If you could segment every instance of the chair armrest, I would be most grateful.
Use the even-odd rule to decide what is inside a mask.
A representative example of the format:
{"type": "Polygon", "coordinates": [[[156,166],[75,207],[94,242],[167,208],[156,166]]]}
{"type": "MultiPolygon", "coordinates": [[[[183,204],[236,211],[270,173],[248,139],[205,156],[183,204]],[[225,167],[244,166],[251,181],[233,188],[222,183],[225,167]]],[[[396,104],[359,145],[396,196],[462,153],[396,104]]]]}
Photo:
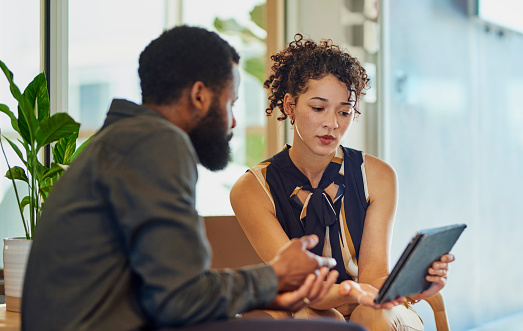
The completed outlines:
{"type": "Polygon", "coordinates": [[[442,294],[439,291],[437,294],[429,298],[424,299],[431,307],[433,311],[437,331],[449,331],[450,327],[448,321],[444,302],[442,294]]]}

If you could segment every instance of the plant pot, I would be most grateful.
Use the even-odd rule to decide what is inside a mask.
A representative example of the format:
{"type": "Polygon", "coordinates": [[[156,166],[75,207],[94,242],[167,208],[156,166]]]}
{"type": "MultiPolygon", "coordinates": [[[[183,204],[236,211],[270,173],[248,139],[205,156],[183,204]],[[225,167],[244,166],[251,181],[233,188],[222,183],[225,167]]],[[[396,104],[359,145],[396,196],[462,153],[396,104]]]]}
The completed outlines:
{"type": "Polygon", "coordinates": [[[28,240],[24,238],[5,238],[4,243],[3,257],[4,263],[4,272],[5,292],[6,310],[10,311],[19,312],[21,311],[21,300],[26,267],[27,262],[32,243],[32,240],[28,240]]]}

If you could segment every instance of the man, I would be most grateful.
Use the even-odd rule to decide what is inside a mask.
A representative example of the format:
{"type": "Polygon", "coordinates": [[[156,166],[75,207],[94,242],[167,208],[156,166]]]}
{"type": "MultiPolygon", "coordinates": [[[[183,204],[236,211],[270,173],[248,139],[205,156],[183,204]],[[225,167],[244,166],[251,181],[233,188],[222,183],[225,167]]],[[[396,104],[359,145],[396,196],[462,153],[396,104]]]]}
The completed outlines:
{"type": "MultiPolygon", "coordinates": [[[[37,230],[27,268],[23,296],[22,329],[27,330],[127,330],[181,326],[232,318],[237,314],[257,307],[297,310],[314,301],[321,299],[335,281],[338,273],[327,270],[334,265],[332,259],[318,257],[306,250],[316,245],[317,237],[305,237],[290,243],[271,263],[237,270],[209,271],[210,253],[202,222],[195,209],[196,164],[198,160],[210,170],[220,169],[227,165],[230,131],[236,124],[230,108],[237,97],[239,77],[237,52],[216,34],[203,29],[183,26],[168,30],[149,44],[140,56],[139,67],[143,106],[123,100],[114,100],[101,130],[55,186],[45,205],[37,230]]],[[[227,329],[271,327],[272,323],[295,324],[288,322],[246,320],[228,323],[227,329]]],[[[203,329],[222,324],[202,324],[203,329]]],[[[316,324],[308,321],[305,330],[316,324]]]]}

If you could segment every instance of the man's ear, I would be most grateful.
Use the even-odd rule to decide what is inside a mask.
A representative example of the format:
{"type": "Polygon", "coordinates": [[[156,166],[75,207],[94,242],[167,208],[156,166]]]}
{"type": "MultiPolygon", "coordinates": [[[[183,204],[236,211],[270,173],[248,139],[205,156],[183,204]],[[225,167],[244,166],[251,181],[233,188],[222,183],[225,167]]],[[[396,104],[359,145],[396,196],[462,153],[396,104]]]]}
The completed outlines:
{"type": "Polygon", "coordinates": [[[213,94],[212,90],[206,86],[203,82],[197,80],[192,86],[190,90],[190,100],[193,106],[198,112],[197,117],[201,117],[205,116],[210,108],[212,102],[213,94]]]}
{"type": "Polygon", "coordinates": [[[289,93],[286,93],[284,97],[283,104],[284,111],[286,115],[290,117],[292,119],[294,115],[294,110],[296,102],[295,98],[289,93]]]}

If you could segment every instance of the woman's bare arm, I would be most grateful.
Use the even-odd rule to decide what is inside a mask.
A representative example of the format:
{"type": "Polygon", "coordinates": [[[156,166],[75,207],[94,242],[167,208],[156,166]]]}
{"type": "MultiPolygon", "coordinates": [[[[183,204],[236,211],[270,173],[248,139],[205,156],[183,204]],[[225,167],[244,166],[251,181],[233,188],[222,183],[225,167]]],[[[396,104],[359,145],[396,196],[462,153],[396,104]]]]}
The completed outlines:
{"type": "MultiPolygon", "coordinates": [[[[256,252],[264,262],[268,262],[275,256],[279,249],[285,245],[290,241],[276,217],[274,207],[270,199],[253,174],[248,171],[236,182],[231,191],[230,198],[232,207],[241,226],[256,252]]],[[[352,303],[356,302],[356,298],[351,295],[339,295],[339,285],[334,284],[323,299],[311,305],[312,308],[319,309],[327,309],[337,307],[347,303],[352,303]]]]}
{"type": "Polygon", "coordinates": [[[359,275],[358,282],[370,284],[380,289],[389,272],[389,266],[388,261],[393,229],[393,225],[396,208],[397,198],[397,188],[396,175],[393,169],[386,163],[370,155],[365,155],[365,169],[370,200],[370,204],[367,210],[366,215],[362,240],[359,253],[358,266],[359,275]]]}

